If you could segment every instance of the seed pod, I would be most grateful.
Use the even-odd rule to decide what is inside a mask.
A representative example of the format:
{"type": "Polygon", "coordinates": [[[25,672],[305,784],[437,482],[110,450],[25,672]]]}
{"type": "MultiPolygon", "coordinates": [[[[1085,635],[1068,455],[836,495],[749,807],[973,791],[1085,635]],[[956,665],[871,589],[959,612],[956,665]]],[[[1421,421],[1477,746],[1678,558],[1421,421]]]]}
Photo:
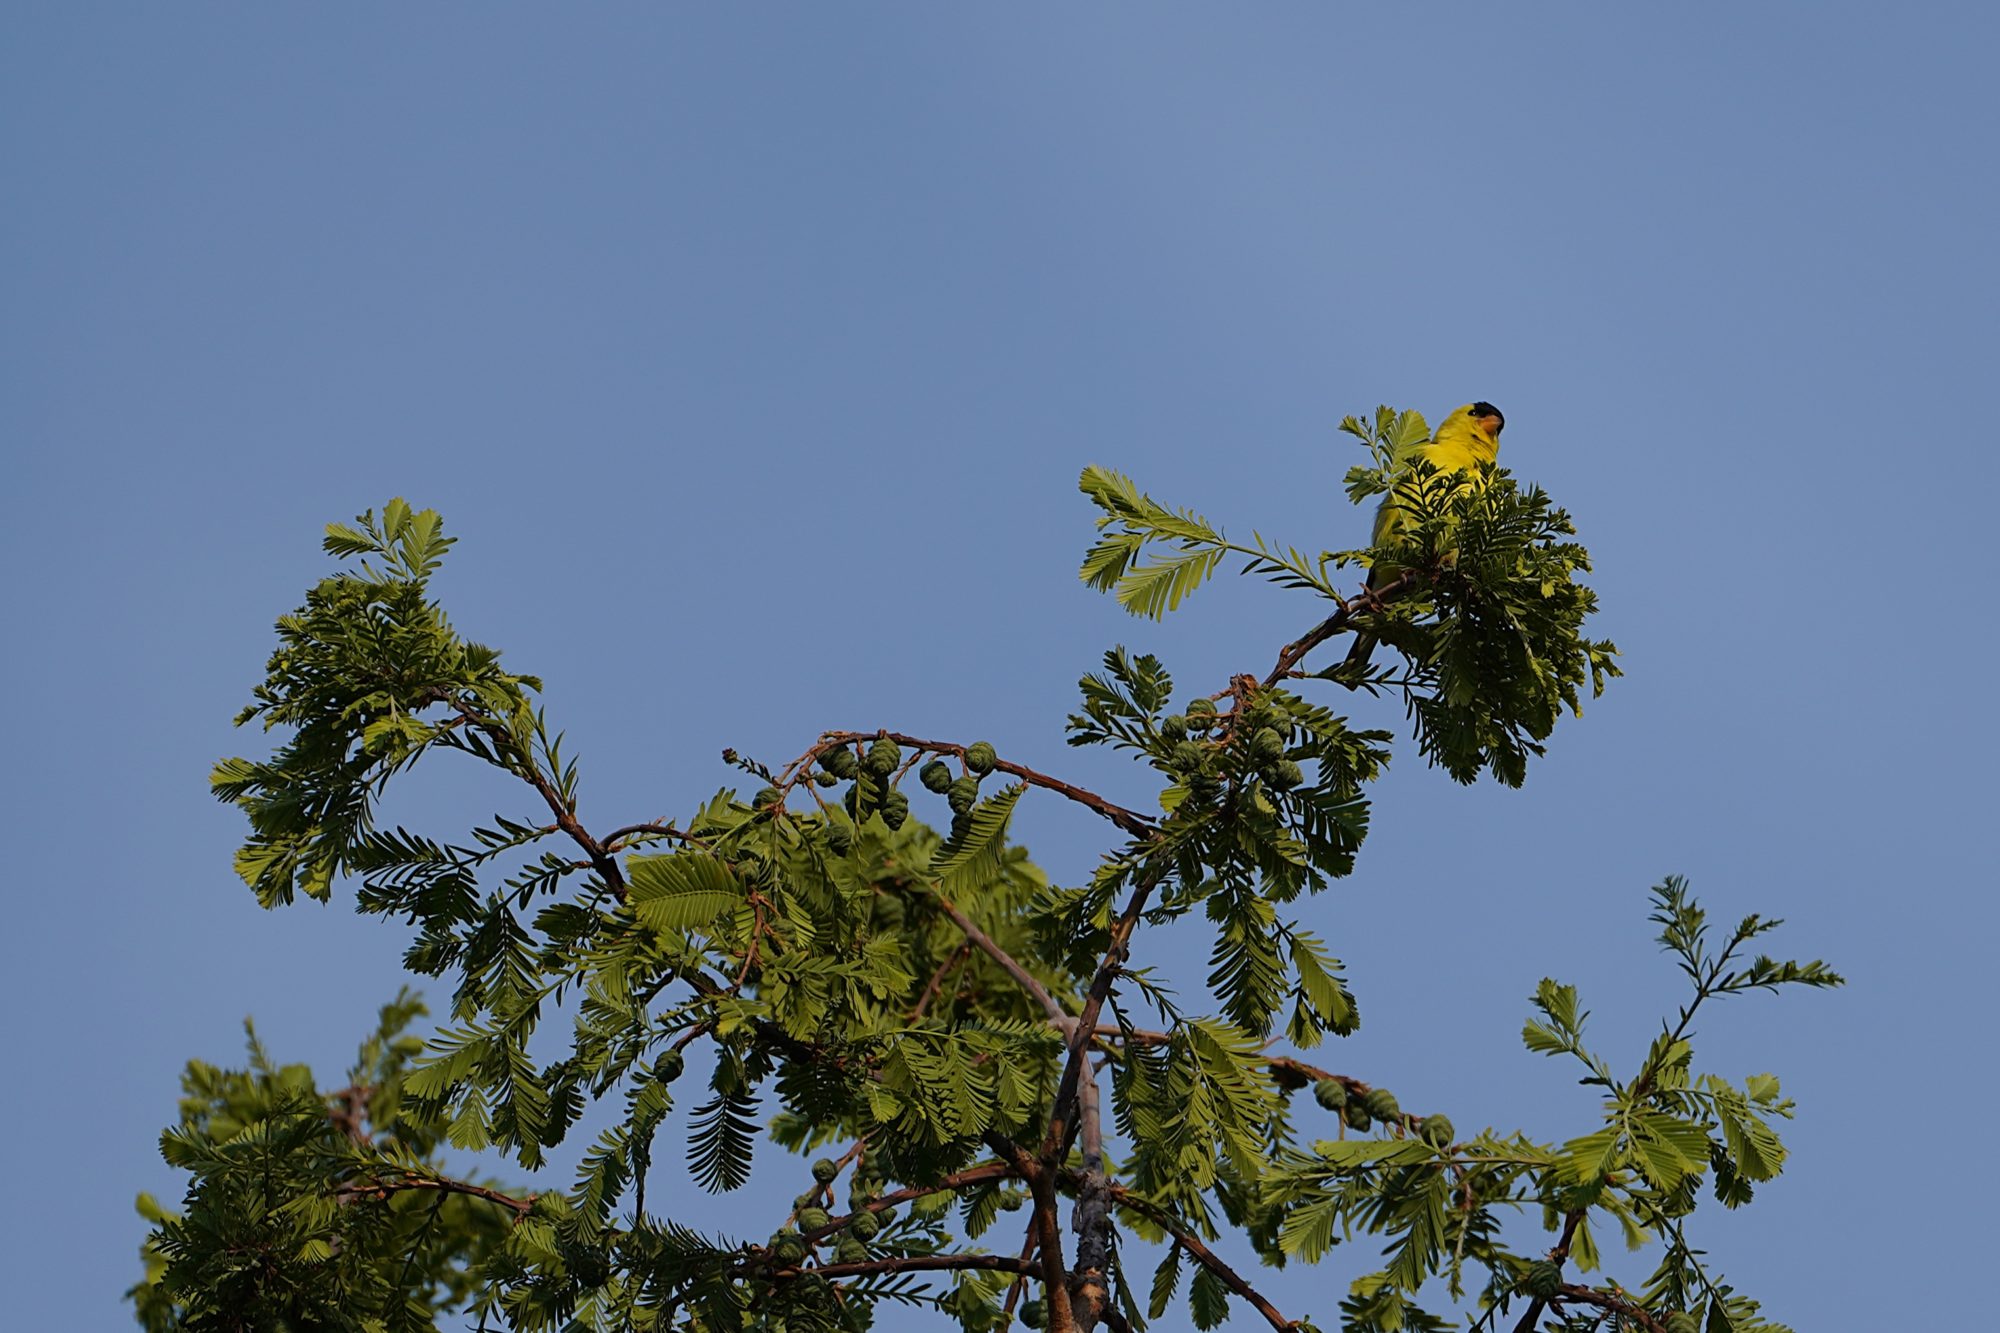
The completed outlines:
{"type": "Polygon", "coordinates": [[[955,813],[964,814],[977,803],[979,791],[979,779],[972,776],[966,776],[957,779],[950,784],[947,793],[948,803],[955,813]]]}
{"type": "Polygon", "coordinates": [[[684,1068],[684,1058],[680,1050],[670,1049],[661,1053],[654,1063],[652,1073],[655,1080],[662,1083],[671,1083],[681,1076],[684,1068]]]}
{"type": "Polygon", "coordinates": [[[1396,1097],[1387,1089],[1378,1087],[1371,1090],[1364,1095],[1364,1104],[1372,1119],[1384,1122],[1392,1122],[1400,1118],[1400,1108],[1396,1097]]]}
{"type": "Polygon", "coordinates": [[[813,1177],[816,1181],[823,1185],[831,1182],[839,1175],[839,1167],[831,1159],[820,1158],[813,1162],[810,1169],[813,1177]]]}
{"type": "Polygon", "coordinates": [[[1348,1103],[1348,1095],[1345,1083],[1338,1079],[1329,1078],[1318,1080],[1314,1086],[1314,1096],[1319,1105],[1330,1111],[1340,1112],[1348,1103]]]}
{"type": "Polygon", "coordinates": [[[822,1207],[810,1206],[798,1211],[795,1219],[799,1228],[803,1231],[816,1231],[826,1227],[830,1221],[829,1215],[822,1207]]]}
{"type": "Polygon", "coordinates": [[[787,1265],[799,1263],[806,1255],[806,1246],[803,1240],[795,1231],[781,1231],[771,1236],[768,1246],[773,1259],[787,1265]]]}
{"type": "Polygon", "coordinates": [[[974,774],[983,775],[992,771],[997,763],[997,755],[993,746],[989,743],[982,741],[973,744],[966,749],[964,757],[967,768],[974,774]]]}
{"type": "Polygon", "coordinates": [[[1046,1319],[1046,1309],[1043,1301],[1038,1298],[1025,1301],[1018,1311],[1021,1322],[1024,1326],[1031,1329],[1038,1329],[1044,1326],[1046,1319]]]}
{"type": "Polygon", "coordinates": [[[906,822],[910,809],[908,796],[902,790],[891,788],[882,798],[880,812],[885,823],[891,830],[898,829],[906,822]]]}
{"type": "Polygon", "coordinates": [[[825,829],[826,840],[829,848],[835,855],[844,856],[852,849],[853,841],[851,827],[844,822],[829,820],[825,829]]]}
{"type": "Polygon", "coordinates": [[[813,773],[813,780],[820,788],[830,788],[838,784],[840,780],[835,774],[822,769],[813,773]]]}
{"type": "Polygon", "coordinates": [[[1001,1211],[1012,1212],[1017,1211],[1025,1205],[1026,1195],[1022,1190],[1009,1188],[1000,1191],[997,1200],[997,1206],[1001,1211]]]}
{"type": "Polygon", "coordinates": [[[1170,766],[1180,772],[1192,772],[1199,771],[1206,757],[1206,749],[1201,745],[1192,741],[1182,741],[1174,746],[1169,758],[1170,766]]]}
{"type": "Polygon", "coordinates": [[[751,800],[751,804],[754,809],[761,810],[781,804],[783,800],[783,795],[776,787],[766,786],[757,791],[751,800]]]}
{"type": "Polygon", "coordinates": [[[972,822],[969,813],[962,812],[954,816],[950,826],[950,836],[955,839],[963,839],[970,830],[972,822]]]}
{"type": "Polygon", "coordinates": [[[882,1225],[886,1226],[894,1222],[899,1214],[895,1206],[891,1205],[875,1210],[875,1215],[882,1225]]]}
{"type": "Polygon", "coordinates": [[[1186,710],[1190,725],[1194,725],[1197,719],[1203,719],[1203,726],[1213,720],[1216,710],[1214,702],[1206,697],[1198,697],[1190,702],[1186,710]]]}
{"type": "Polygon", "coordinates": [[[820,1191],[816,1188],[794,1197],[792,1205],[794,1212],[819,1205],[820,1191]]]}
{"type": "Polygon", "coordinates": [[[1279,759],[1263,770],[1263,776],[1266,783],[1276,791],[1289,791],[1301,785],[1304,780],[1303,770],[1297,762],[1287,759],[1279,759]]]}
{"type": "Polygon", "coordinates": [[[1362,1101],[1350,1099],[1343,1110],[1343,1117],[1348,1127],[1358,1132],[1364,1132],[1369,1129],[1372,1121],[1368,1111],[1362,1101]]]}
{"type": "Polygon", "coordinates": [[[837,1263],[865,1263],[870,1257],[867,1244],[852,1235],[843,1235],[835,1245],[834,1256],[837,1263]]]}
{"type": "Polygon", "coordinates": [[[1455,1141],[1455,1128],[1450,1120],[1442,1114],[1434,1114],[1423,1119],[1419,1126],[1419,1134],[1422,1139],[1434,1147],[1445,1148],[1455,1141]]]}
{"type": "Polygon", "coordinates": [[[1168,715],[1159,722],[1159,731],[1162,738],[1171,744],[1185,739],[1188,733],[1188,719],[1180,715],[1168,715]]]}
{"type": "Polygon", "coordinates": [[[846,1226],[850,1233],[864,1242],[872,1239],[880,1232],[881,1224],[876,1216],[868,1212],[861,1212],[852,1217],[846,1226]]]}
{"type": "Polygon", "coordinates": [[[856,757],[852,749],[844,744],[821,754],[819,761],[822,768],[837,779],[851,779],[855,774],[858,768],[856,757]]]}
{"type": "Polygon", "coordinates": [[[866,754],[865,765],[868,772],[878,777],[885,777],[894,771],[901,761],[900,746],[894,741],[884,737],[871,742],[866,754]]]}
{"type": "Polygon", "coordinates": [[[1253,757],[1262,763],[1283,759],[1286,746],[1285,738],[1276,728],[1265,727],[1255,732],[1251,738],[1249,748],[1253,757]]]}
{"type": "Polygon", "coordinates": [[[1545,1300],[1560,1294],[1562,1283],[1562,1271],[1560,1265],[1545,1259],[1531,1264],[1522,1278],[1522,1289],[1532,1297],[1545,1300]]]}
{"type": "Polygon", "coordinates": [[[922,765],[919,771],[919,778],[924,787],[934,793],[942,794],[950,788],[953,779],[949,767],[941,761],[934,759],[922,765]]]}

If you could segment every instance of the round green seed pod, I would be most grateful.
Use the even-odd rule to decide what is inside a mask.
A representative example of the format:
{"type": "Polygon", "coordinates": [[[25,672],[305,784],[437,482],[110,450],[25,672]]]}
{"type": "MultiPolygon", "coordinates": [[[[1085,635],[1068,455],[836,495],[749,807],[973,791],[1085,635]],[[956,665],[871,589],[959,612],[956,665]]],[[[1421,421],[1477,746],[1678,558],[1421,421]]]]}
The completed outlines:
{"type": "Polygon", "coordinates": [[[1345,1083],[1338,1079],[1329,1078],[1316,1081],[1314,1088],[1314,1096],[1319,1105],[1328,1110],[1337,1112],[1343,1110],[1348,1102],[1348,1095],[1345,1083]]]}
{"type": "Polygon", "coordinates": [[[948,802],[953,811],[960,814],[967,812],[977,803],[979,791],[979,782],[977,778],[969,775],[957,779],[950,784],[947,791],[948,802]]]}
{"type": "Polygon", "coordinates": [[[1531,1264],[1523,1276],[1521,1284],[1523,1290],[1532,1297],[1545,1300],[1560,1294],[1562,1283],[1562,1270],[1560,1265],[1545,1259],[1531,1264]]]}
{"type": "Polygon", "coordinates": [[[828,1226],[831,1217],[823,1208],[816,1206],[809,1206],[798,1211],[795,1219],[799,1228],[803,1231],[816,1231],[828,1226]]]}
{"type": "Polygon", "coordinates": [[[773,786],[765,786],[757,791],[751,801],[752,807],[760,810],[781,804],[783,800],[783,793],[773,786]]]}
{"type": "Polygon", "coordinates": [[[1207,753],[1203,746],[1193,741],[1183,741],[1175,745],[1169,757],[1170,766],[1180,772],[1195,772],[1201,769],[1207,753]]]}
{"type": "Polygon", "coordinates": [[[864,1263],[871,1257],[866,1243],[852,1235],[843,1235],[835,1245],[834,1256],[837,1263],[864,1263]]]}
{"type": "Polygon", "coordinates": [[[881,1230],[881,1222],[873,1213],[861,1212],[852,1217],[847,1225],[847,1230],[853,1235],[864,1242],[873,1239],[881,1230]]]}
{"type": "Polygon", "coordinates": [[[819,1205],[820,1191],[816,1188],[795,1196],[792,1205],[794,1212],[819,1205]]]}
{"type": "Polygon", "coordinates": [[[1385,1088],[1375,1088],[1364,1094],[1364,1104],[1372,1119],[1384,1122],[1392,1122],[1400,1117],[1400,1107],[1395,1095],[1385,1088]]]}
{"type": "Polygon", "coordinates": [[[942,794],[949,790],[953,779],[949,767],[940,760],[933,759],[922,766],[919,771],[919,777],[923,786],[932,793],[942,794]]]}
{"type": "Polygon", "coordinates": [[[962,812],[954,816],[950,826],[950,837],[961,839],[971,830],[971,818],[969,813],[962,812]]]}
{"type": "Polygon", "coordinates": [[[864,766],[868,772],[878,777],[885,777],[894,771],[901,761],[900,745],[884,736],[872,742],[867,750],[864,766]]]}
{"type": "Polygon", "coordinates": [[[1046,1310],[1043,1300],[1036,1298],[1024,1302],[1018,1312],[1022,1324],[1027,1328],[1036,1329],[1043,1327],[1046,1321],[1046,1310]]]}
{"type": "Polygon", "coordinates": [[[964,758],[967,768],[974,774],[983,775],[992,771],[997,763],[997,754],[994,747],[989,743],[982,741],[973,744],[966,749],[964,758]]]}
{"type": "Polygon", "coordinates": [[[1213,700],[1203,697],[1198,697],[1189,703],[1186,712],[1190,725],[1193,725],[1198,718],[1212,720],[1216,712],[1216,708],[1213,700]]]}
{"type": "Polygon", "coordinates": [[[1275,790],[1284,791],[1292,790],[1303,783],[1305,776],[1302,768],[1297,762],[1287,759],[1281,759],[1272,763],[1263,773],[1266,783],[1275,790]]]}
{"type": "Polygon", "coordinates": [[[655,1080],[662,1083],[671,1083],[680,1077],[684,1069],[684,1058],[682,1052],[676,1049],[669,1049],[659,1054],[652,1067],[652,1074],[655,1080]]]}
{"type": "Polygon", "coordinates": [[[853,841],[851,827],[843,822],[829,820],[826,826],[825,835],[828,847],[835,855],[844,856],[852,849],[853,841]]]}
{"type": "Polygon", "coordinates": [[[997,1206],[1001,1211],[1012,1212],[1020,1210],[1026,1204],[1026,1195],[1022,1190],[1009,1188],[1003,1190],[998,1194],[997,1206]]]}
{"type": "Polygon", "coordinates": [[[844,744],[821,754],[819,761],[822,768],[837,779],[851,779],[856,773],[858,766],[856,757],[852,749],[844,744]]]}
{"type": "Polygon", "coordinates": [[[882,798],[880,813],[886,825],[892,830],[899,829],[907,820],[910,808],[908,796],[902,790],[891,788],[882,798]]]}
{"type": "Polygon", "coordinates": [[[1420,1138],[1434,1147],[1443,1148],[1456,1141],[1455,1128],[1450,1120],[1442,1114],[1433,1114],[1423,1119],[1419,1126],[1420,1138]]]}
{"type": "Polygon", "coordinates": [[[815,1160],[811,1165],[811,1174],[816,1181],[823,1185],[832,1182],[839,1174],[839,1167],[830,1159],[821,1158],[815,1160]]]}
{"type": "Polygon", "coordinates": [[[822,769],[813,773],[813,780],[820,788],[829,788],[837,785],[840,779],[835,775],[822,769]]]}
{"type": "Polygon", "coordinates": [[[772,1236],[767,1244],[773,1259],[783,1264],[790,1265],[802,1261],[806,1254],[807,1248],[801,1236],[791,1231],[780,1231],[772,1236]]]}
{"type": "Polygon", "coordinates": [[[1359,1132],[1364,1132],[1370,1128],[1372,1120],[1366,1107],[1361,1100],[1350,1099],[1343,1110],[1343,1119],[1349,1128],[1359,1132]]]}
{"type": "Polygon", "coordinates": [[[1665,1322],[1668,1333],[1701,1333],[1700,1321],[1691,1312],[1679,1311],[1669,1315],[1665,1322]]]}
{"type": "Polygon", "coordinates": [[[1159,722],[1159,732],[1163,739],[1170,743],[1177,743],[1185,739],[1188,733],[1188,719],[1181,715],[1168,715],[1159,722]]]}
{"type": "Polygon", "coordinates": [[[1266,727],[1254,732],[1249,747],[1251,755],[1262,763],[1283,759],[1286,746],[1285,737],[1275,728],[1266,727]]]}

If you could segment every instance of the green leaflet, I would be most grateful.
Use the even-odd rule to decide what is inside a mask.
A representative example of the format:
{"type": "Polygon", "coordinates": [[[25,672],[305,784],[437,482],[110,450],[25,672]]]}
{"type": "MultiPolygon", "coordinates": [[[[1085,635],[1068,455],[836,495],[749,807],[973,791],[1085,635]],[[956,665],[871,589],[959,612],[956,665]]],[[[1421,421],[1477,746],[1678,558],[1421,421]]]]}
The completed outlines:
{"type": "Polygon", "coordinates": [[[684,852],[658,855],[635,855],[627,859],[631,904],[636,917],[657,931],[696,930],[743,903],[743,889],[724,862],[702,852],[684,852]]]}
{"type": "Polygon", "coordinates": [[[1026,784],[1011,784],[974,806],[969,813],[965,832],[940,846],[930,865],[930,873],[938,877],[947,896],[958,897],[988,885],[1000,874],[1007,830],[1013,809],[1027,789],[1026,784]]]}

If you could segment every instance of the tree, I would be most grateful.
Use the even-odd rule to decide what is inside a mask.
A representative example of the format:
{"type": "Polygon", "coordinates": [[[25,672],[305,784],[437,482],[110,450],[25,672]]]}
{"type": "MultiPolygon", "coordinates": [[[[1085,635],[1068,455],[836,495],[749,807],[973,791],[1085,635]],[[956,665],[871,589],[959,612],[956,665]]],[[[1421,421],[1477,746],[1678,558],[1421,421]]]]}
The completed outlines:
{"type": "Polygon", "coordinates": [[[1158,778],[1158,811],[1140,811],[1007,759],[995,745],[876,729],[829,730],[777,765],[725,751],[750,794],[726,786],[680,822],[605,824],[579,807],[577,768],[536,700],[542,684],[456,632],[427,589],[450,545],[437,514],[398,501],[327,531],[326,550],[348,563],[281,621],[265,680],[239,719],[282,732],[274,754],[219,764],[213,788],[250,822],[236,869],[270,909],[358,880],[358,909],[410,923],[409,971],[453,982],[448,1018],[418,1060],[409,995],[389,1006],[343,1088],[326,1093],[256,1049],[240,1074],[193,1066],[166,1158],[194,1176],[181,1214],[141,1201],[155,1224],[137,1307],[151,1329],[416,1329],[462,1307],[484,1327],[804,1330],[864,1328],[880,1306],[932,1307],[969,1329],[1139,1330],[1181,1303],[1204,1330],[1242,1308],[1276,1328],[1443,1329],[1425,1303],[1458,1303],[1479,1328],[1776,1329],[1706,1266],[1685,1229],[1702,1186],[1735,1208],[1784,1163],[1773,1122],[1792,1113],[1771,1076],[1736,1085],[1694,1069],[1690,1022],[1712,1000],[1753,990],[1840,984],[1824,965],[1744,956],[1776,923],[1753,916],[1719,935],[1678,879],[1652,890],[1652,920],[1691,991],[1627,1075],[1586,1045],[1576,991],[1544,979],[1523,1036],[1531,1049],[1578,1061],[1603,1093],[1603,1121],[1565,1140],[1461,1133],[1443,1111],[1404,1109],[1390,1091],[1307,1058],[1360,1021],[1340,963],[1300,921],[1299,903],[1354,867],[1392,735],[1354,727],[1308,690],[1387,692],[1405,701],[1420,754],[1459,780],[1520,784],[1562,715],[1618,674],[1613,645],[1585,637],[1588,559],[1563,511],[1498,468],[1467,476],[1391,467],[1397,451],[1428,432],[1421,416],[1384,410],[1343,424],[1371,453],[1347,478],[1355,502],[1391,492],[1412,516],[1386,547],[1313,556],[1256,537],[1247,545],[1096,467],[1080,483],[1101,516],[1081,576],[1139,615],[1164,616],[1229,561],[1318,601],[1321,619],[1262,668],[1188,696],[1158,659],[1114,649],[1082,684],[1069,742],[1123,749],[1158,778]],[[536,810],[447,838],[376,824],[375,804],[396,774],[453,750],[518,780],[536,810]],[[1375,1236],[1385,1258],[1332,1310],[1280,1312],[1216,1246],[1230,1232],[1266,1263],[1317,1262],[1343,1236],[1375,1236]],[[1008,839],[1011,813],[1028,798],[1070,800],[1103,817],[1112,841],[1087,883],[1055,886],[1008,839]],[[684,1195],[745,1186],[759,1129],[804,1161],[769,1236],[740,1241],[687,1226],[684,1195]],[[527,1195],[446,1171],[445,1145],[540,1167],[593,1103],[613,1111],[567,1189],[527,1195]],[[1211,932],[1213,1014],[1186,1010],[1143,964],[1148,931],[1187,917],[1211,932]],[[660,1128],[677,1095],[696,1102],[670,1204],[648,1205],[660,1128]],[[1397,650],[1393,666],[1308,668],[1323,644],[1361,630],[1397,650]],[[1654,1271],[1630,1286],[1603,1274],[1599,1235],[1659,1245],[1654,1271]],[[1368,592],[1335,586],[1350,564],[1399,570],[1368,592]],[[705,1090],[679,1085],[694,1043],[713,1055],[705,1090]],[[1128,1270],[1135,1240],[1166,1250],[1150,1273],[1128,1270]],[[912,791],[940,805],[942,832],[914,817],[912,791]],[[1517,1212],[1542,1220],[1544,1235],[1502,1225],[1517,1212]]]}

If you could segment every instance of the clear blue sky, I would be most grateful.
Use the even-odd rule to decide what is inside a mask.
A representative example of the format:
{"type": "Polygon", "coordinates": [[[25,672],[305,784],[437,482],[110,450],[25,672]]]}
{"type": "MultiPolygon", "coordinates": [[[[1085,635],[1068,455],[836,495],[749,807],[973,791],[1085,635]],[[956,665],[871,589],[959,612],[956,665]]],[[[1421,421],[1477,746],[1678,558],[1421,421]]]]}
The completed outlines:
{"type": "MultiPolygon", "coordinates": [[[[1424,1107],[1559,1138],[1590,1127],[1592,1098],[1516,1040],[1536,978],[1572,980],[1628,1064],[1675,990],[1643,924],[1646,885],[1682,871],[1720,916],[1785,915],[1781,946],[1846,970],[1847,992],[1737,1002],[1707,1023],[1702,1052],[1718,1073],[1779,1072],[1801,1104],[1792,1169],[1748,1214],[1702,1222],[1715,1261],[1801,1328],[1971,1324],[1994,1224],[1975,1162],[1993,1104],[1991,583],[1996,277],[1992,10],[1973,6],[1181,6],[249,6],[15,5],[0,47],[0,420],[9,732],[5,1125],[20,1228],[2,1250],[18,1327],[117,1328],[140,1237],[133,1191],[179,1192],[154,1150],[184,1059],[235,1060],[250,1012],[277,1053],[336,1072],[398,975],[401,932],[332,907],[263,914],[228,869],[240,821],[205,792],[210,762],[259,742],[230,730],[282,614],[323,571],[318,529],[398,493],[441,509],[462,540],[441,587],[461,626],[537,674],[584,760],[586,814],[608,825],[685,810],[723,781],[722,745],[779,759],[831,724],[974,736],[1139,799],[1138,775],[1060,743],[1075,678],[1116,641],[1165,654],[1190,684],[1263,662],[1317,613],[1296,598],[1238,581],[1208,590],[1165,627],[1132,621],[1075,580],[1090,517],[1073,479],[1087,461],[1131,471],[1159,496],[1311,548],[1358,543],[1365,521],[1339,497],[1342,413],[1490,398],[1509,414],[1506,461],[1576,513],[1631,677],[1558,737],[1522,792],[1457,788],[1407,755],[1386,783],[1360,872],[1309,908],[1359,987],[1367,1027],[1327,1059],[1424,1107]]],[[[1081,874],[1102,831],[1058,811],[1030,811],[1024,835],[1059,876],[1081,874]]],[[[1287,1309],[1329,1312],[1364,1253],[1270,1280],[1287,1309]]],[[[790,1174],[753,1200],[685,1200],[708,1223],[763,1235],[790,1174]]],[[[487,810],[491,792],[420,781],[402,807],[416,819],[487,810]]]]}

